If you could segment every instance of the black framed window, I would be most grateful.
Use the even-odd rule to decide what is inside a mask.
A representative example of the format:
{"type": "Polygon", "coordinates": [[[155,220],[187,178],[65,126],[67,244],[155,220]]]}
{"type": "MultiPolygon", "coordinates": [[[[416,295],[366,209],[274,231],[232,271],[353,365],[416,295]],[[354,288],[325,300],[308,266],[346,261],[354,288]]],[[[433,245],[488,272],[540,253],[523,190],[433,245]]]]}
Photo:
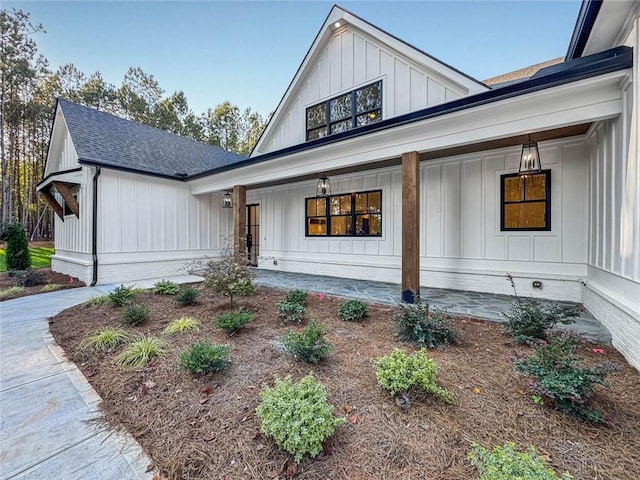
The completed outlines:
{"type": "MultiPolygon", "coordinates": [[[[65,202],[61,195],[60,197],[63,208],[63,215],[65,216],[74,215],[74,214],[69,206],[66,201],[65,202]]],[[[69,189],[73,197],[76,201],[77,203],[79,194],[80,186],[78,185],[73,185],[75,186],[70,186],[69,189]]]]}
{"type": "Polygon", "coordinates": [[[382,190],[332,195],[328,197],[314,197],[305,199],[306,207],[305,232],[306,236],[329,236],[333,237],[356,236],[378,237],[382,235],[382,190]]]}
{"type": "Polygon", "coordinates": [[[546,170],[539,173],[524,175],[514,174],[501,175],[501,231],[551,231],[551,170],[546,170]]]}
{"type": "Polygon", "coordinates": [[[380,121],[382,117],[382,80],[333,98],[307,108],[306,113],[306,140],[312,140],[352,129],[380,121]]]}

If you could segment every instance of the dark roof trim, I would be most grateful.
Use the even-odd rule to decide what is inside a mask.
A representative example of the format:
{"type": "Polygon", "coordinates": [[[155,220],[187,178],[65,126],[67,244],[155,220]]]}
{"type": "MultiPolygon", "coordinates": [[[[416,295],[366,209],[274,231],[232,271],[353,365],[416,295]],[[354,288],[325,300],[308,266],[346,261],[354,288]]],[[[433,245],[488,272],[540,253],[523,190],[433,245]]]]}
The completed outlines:
{"type": "Polygon", "coordinates": [[[583,0],[569,45],[567,53],[565,57],[565,61],[571,60],[581,56],[588,40],[604,0],[583,0]]]}
{"type": "Polygon", "coordinates": [[[629,68],[633,65],[633,53],[631,47],[621,46],[610,50],[547,68],[551,71],[547,74],[542,69],[539,75],[524,81],[438,105],[337,134],[296,145],[255,157],[236,163],[191,176],[188,181],[227,171],[252,165],[276,158],[300,152],[400,126],[457,112],[577,81],[629,68]]]}
{"type": "Polygon", "coordinates": [[[126,167],[122,166],[114,165],[95,160],[79,158],[78,162],[84,165],[99,167],[107,169],[148,176],[172,180],[182,182],[188,180],[188,177],[179,177],[172,175],[166,175],[154,172],[126,167]]]}
{"type": "Polygon", "coordinates": [[[51,178],[61,175],[71,173],[78,172],[82,170],[82,169],[81,165],[80,167],[76,167],[72,169],[63,170],[61,171],[53,172],[48,175],[39,182],[36,185],[36,189],[37,188],[51,178]]]}

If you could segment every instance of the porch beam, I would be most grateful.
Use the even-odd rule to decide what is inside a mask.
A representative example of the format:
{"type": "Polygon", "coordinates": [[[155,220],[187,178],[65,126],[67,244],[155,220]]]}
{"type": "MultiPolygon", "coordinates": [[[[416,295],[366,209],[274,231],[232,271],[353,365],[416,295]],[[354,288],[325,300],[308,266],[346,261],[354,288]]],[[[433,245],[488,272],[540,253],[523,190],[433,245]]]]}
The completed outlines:
{"type": "Polygon", "coordinates": [[[40,195],[42,195],[45,200],[51,207],[58,217],[64,222],[63,208],[56,199],[51,193],[49,189],[44,189],[39,191],[40,195]]]}
{"type": "Polygon", "coordinates": [[[420,245],[419,241],[420,221],[419,209],[420,181],[419,171],[420,167],[420,159],[419,152],[402,153],[402,288],[402,301],[409,303],[415,303],[419,297],[420,245]]]}
{"type": "Polygon", "coordinates": [[[234,249],[235,253],[246,253],[246,186],[242,185],[237,185],[233,187],[233,220],[234,228],[233,233],[234,249]]]}
{"type": "Polygon", "coordinates": [[[67,185],[61,182],[53,181],[52,185],[61,195],[65,201],[69,208],[76,217],[79,218],[79,205],[76,199],[71,192],[67,186],[67,185]]]}

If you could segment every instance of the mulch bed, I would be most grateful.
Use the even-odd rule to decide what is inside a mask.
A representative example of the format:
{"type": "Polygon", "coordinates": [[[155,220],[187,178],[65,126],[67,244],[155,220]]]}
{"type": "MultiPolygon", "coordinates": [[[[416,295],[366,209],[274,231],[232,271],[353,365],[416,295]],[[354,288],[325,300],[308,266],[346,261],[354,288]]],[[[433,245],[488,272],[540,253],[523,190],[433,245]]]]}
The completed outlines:
{"type": "MultiPolygon", "coordinates": [[[[26,296],[44,293],[48,291],[60,290],[74,288],[83,287],[86,285],[77,279],[61,273],[52,272],[50,268],[41,268],[36,270],[43,275],[42,284],[33,286],[24,287],[24,290],[8,295],[0,297],[0,302],[26,296]],[[49,290],[50,287],[45,287],[46,284],[56,285],[55,289],[49,290]]],[[[20,285],[15,277],[10,276],[8,272],[2,272],[0,275],[0,290],[4,290],[20,285]]]]}
{"type": "Polygon", "coordinates": [[[501,333],[499,326],[460,318],[454,322],[462,338],[456,346],[428,352],[440,366],[439,383],[454,394],[457,404],[450,406],[427,395],[415,397],[407,413],[397,407],[392,396],[377,386],[372,360],[400,345],[394,337],[393,307],[369,306],[369,317],[360,323],[345,323],[335,315],[341,300],[309,294],[307,312],[328,325],[327,339],[335,346],[333,355],[316,366],[299,363],[278,348],[278,338],[291,327],[282,326],[274,304],[284,298],[284,292],[260,287],[254,296],[238,299],[236,304],[258,313],[254,321],[231,338],[213,326],[215,316],[230,310],[227,300],[203,289],[197,306],[177,307],[171,297],[142,293],[137,300],[150,304],[152,315],[147,324],[127,329],[158,336],[171,319],[192,315],[203,323],[199,332],[171,336],[171,353],[146,368],[129,372],[115,367],[112,354],[77,354],[79,341],[100,327],[122,325],[118,309],[107,305],[74,307],[50,319],[50,329],[56,340],[76,363],[102,398],[102,412],[109,425],[130,431],[151,458],[160,479],[276,479],[294,475],[301,479],[471,479],[478,475],[467,459],[473,441],[489,448],[513,440],[521,450],[533,444],[557,471],[568,471],[577,479],[640,479],[640,376],[613,347],[604,347],[605,355],[592,352],[592,343],[579,348],[588,361],[612,360],[620,364],[620,370],[610,376],[611,390],[598,388],[593,404],[616,422],[614,426],[596,425],[578,420],[547,405],[535,405],[525,381],[512,370],[510,358],[530,351],[529,347],[517,345],[501,333]],[[327,388],[329,401],[336,406],[335,415],[349,417],[316,459],[305,457],[297,468],[262,432],[255,413],[262,383],[273,384],[273,375],[292,375],[296,381],[311,371],[327,388]],[[231,367],[222,372],[198,377],[177,369],[179,353],[203,338],[233,346],[231,367]]]}

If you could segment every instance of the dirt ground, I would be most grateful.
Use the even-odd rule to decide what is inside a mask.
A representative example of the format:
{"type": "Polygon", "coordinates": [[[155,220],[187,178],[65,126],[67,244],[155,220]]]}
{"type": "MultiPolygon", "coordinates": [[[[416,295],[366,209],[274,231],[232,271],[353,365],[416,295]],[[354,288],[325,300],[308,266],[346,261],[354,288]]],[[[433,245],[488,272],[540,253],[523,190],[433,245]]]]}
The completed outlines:
{"type": "MultiPolygon", "coordinates": [[[[77,279],[61,273],[52,272],[50,268],[41,268],[36,271],[44,274],[44,283],[39,285],[34,286],[24,287],[24,290],[7,296],[0,297],[0,302],[26,296],[52,291],[47,289],[52,287],[45,287],[46,284],[56,285],[55,290],[60,290],[85,286],[85,284],[77,279]]],[[[0,273],[0,290],[4,290],[18,285],[17,279],[9,275],[7,271],[0,273]]]]}
{"type": "Polygon", "coordinates": [[[286,292],[261,287],[255,296],[238,299],[237,304],[258,314],[247,327],[230,337],[214,327],[214,317],[229,310],[228,300],[203,290],[196,306],[177,307],[170,297],[144,293],[137,300],[149,304],[153,313],[147,324],[127,329],[158,336],[170,321],[185,315],[195,317],[202,323],[200,331],[170,336],[171,353],[147,367],[134,371],[123,371],[114,365],[114,354],[77,354],[79,341],[99,327],[121,325],[119,310],[110,306],[79,306],[59,314],[49,322],[54,338],[76,362],[103,400],[102,410],[110,426],[129,430],[150,456],[160,479],[279,479],[296,472],[298,479],[471,479],[478,475],[467,459],[473,441],[489,448],[513,440],[522,450],[533,444],[557,471],[569,471],[577,480],[640,479],[640,375],[612,347],[604,347],[605,354],[593,353],[594,344],[581,345],[580,352],[590,361],[612,360],[620,364],[620,370],[610,376],[611,390],[599,388],[593,404],[616,422],[614,426],[588,424],[545,405],[534,404],[524,378],[514,373],[509,360],[530,348],[516,345],[494,325],[460,318],[454,322],[462,337],[458,345],[428,353],[440,365],[439,382],[455,395],[456,404],[449,406],[427,395],[415,398],[406,414],[397,407],[392,396],[377,386],[372,360],[400,345],[394,337],[393,307],[369,306],[369,317],[360,323],[342,322],[336,313],[341,300],[309,293],[307,312],[328,327],[327,339],[334,345],[333,355],[316,365],[300,364],[280,350],[278,338],[291,327],[281,325],[274,306],[286,292]],[[297,380],[311,371],[326,387],[336,415],[348,417],[317,459],[305,458],[293,472],[287,456],[262,432],[255,413],[262,384],[272,385],[274,375],[291,375],[297,380]],[[177,369],[179,354],[193,343],[206,338],[232,346],[232,365],[224,371],[199,377],[177,369]]]}

